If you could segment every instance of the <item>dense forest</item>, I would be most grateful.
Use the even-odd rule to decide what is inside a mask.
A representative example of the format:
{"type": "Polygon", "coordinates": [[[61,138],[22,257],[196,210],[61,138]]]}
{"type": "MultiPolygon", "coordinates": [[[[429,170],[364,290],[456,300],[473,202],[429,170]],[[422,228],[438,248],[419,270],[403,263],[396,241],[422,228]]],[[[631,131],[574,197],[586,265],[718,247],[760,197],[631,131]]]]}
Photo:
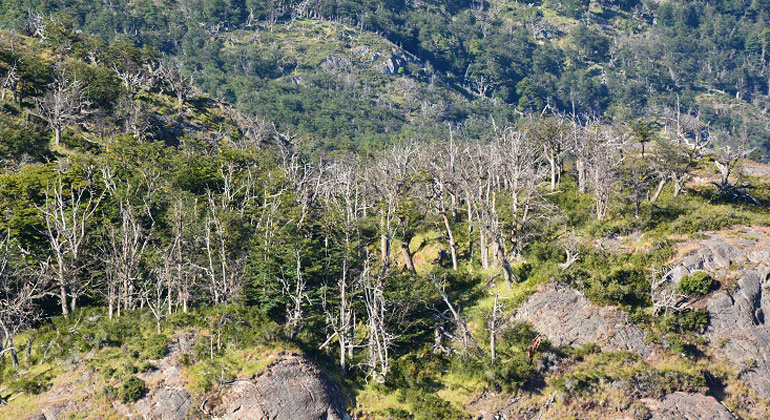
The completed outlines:
{"type": "MultiPolygon", "coordinates": [[[[584,119],[595,118],[663,124],[665,112],[681,107],[699,113],[712,128],[745,134],[767,156],[770,92],[768,60],[770,5],[760,0],[662,2],[651,0],[480,1],[418,2],[387,1],[204,0],[113,2],[104,7],[85,1],[50,2],[34,0],[2,0],[0,22],[11,28],[40,35],[45,24],[95,35],[102,41],[122,41],[141,48],[152,48],[166,55],[210,95],[275,122],[282,130],[290,127],[336,148],[378,144],[389,139],[431,132],[436,139],[445,136],[447,125],[461,127],[473,138],[486,138],[492,119],[500,126],[509,125],[521,114],[539,113],[546,109],[584,119]]],[[[69,49],[71,40],[48,35],[55,48],[69,49]]]]}
{"type": "MultiPolygon", "coordinates": [[[[770,152],[770,5],[758,0],[659,2],[650,0],[437,2],[196,0],[115,2],[0,0],[0,227],[0,418],[45,418],[250,418],[223,411],[235,382],[260,378],[275,359],[296,353],[324,370],[354,419],[563,418],[661,418],[660,409],[672,395],[708,399],[728,418],[768,418],[770,389],[763,309],[766,272],[753,290],[746,269],[763,269],[770,231],[770,169],[762,163],[770,152]],[[542,296],[561,296],[551,304],[584,310],[591,323],[606,322],[610,331],[565,333],[548,324],[542,296]],[[176,417],[142,409],[145,400],[166,404],[171,365],[190,404],[176,417]],[[746,329],[728,327],[715,303],[725,292],[735,305],[746,292],[746,329]],[[707,258],[701,240],[725,242],[707,258]]],[[[570,326],[569,313],[553,324],[570,326]]]]}

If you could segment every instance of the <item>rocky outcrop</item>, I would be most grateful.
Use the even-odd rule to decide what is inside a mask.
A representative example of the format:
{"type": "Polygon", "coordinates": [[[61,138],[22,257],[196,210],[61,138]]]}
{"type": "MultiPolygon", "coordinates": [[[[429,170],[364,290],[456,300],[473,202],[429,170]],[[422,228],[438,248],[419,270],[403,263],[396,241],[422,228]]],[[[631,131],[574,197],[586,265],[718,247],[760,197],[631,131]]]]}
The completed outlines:
{"type": "Polygon", "coordinates": [[[378,72],[389,75],[394,75],[398,73],[400,69],[410,63],[418,63],[419,61],[416,57],[401,49],[394,47],[392,53],[374,67],[378,72]]]}
{"type": "Polygon", "coordinates": [[[770,233],[761,228],[741,228],[732,230],[730,235],[713,234],[695,244],[688,245],[692,250],[675,266],[672,281],[675,285],[683,275],[700,270],[706,271],[720,279],[729,279],[720,289],[706,298],[704,304],[710,316],[710,324],[706,331],[706,335],[711,343],[711,348],[733,367],[740,379],[744,381],[761,397],[770,399],[770,326],[765,318],[770,312],[770,293],[766,290],[770,285],[770,233]]]}
{"type": "Polygon", "coordinates": [[[519,308],[515,316],[516,320],[529,322],[553,344],[575,346],[590,343],[596,343],[605,350],[626,350],[635,352],[644,357],[651,356],[651,349],[646,343],[644,334],[631,320],[627,314],[613,307],[601,307],[589,301],[585,296],[566,285],[556,284],[547,284],[533,295],[519,308]]]}
{"type": "Polygon", "coordinates": [[[706,332],[713,346],[738,373],[740,379],[744,380],[759,395],[765,398],[770,398],[770,326],[766,323],[765,314],[770,314],[770,293],[766,290],[770,282],[770,268],[765,266],[742,273],[734,291],[723,290],[718,292],[708,299],[707,308],[710,315],[710,324],[706,332]]]}
{"type": "Polygon", "coordinates": [[[320,65],[323,70],[327,72],[332,72],[344,70],[351,68],[353,64],[351,60],[345,57],[337,55],[331,55],[324,60],[320,65]]]}
{"type": "Polygon", "coordinates": [[[235,381],[223,394],[220,405],[215,409],[216,419],[227,420],[273,419],[300,420],[339,420],[350,419],[347,413],[339,390],[330,377],[323,372],[315,365],[298,355],[284,355],[269,366],[265,372],[253,378],[235,381]]]}
{"type": "Polygon", "coordinates": [[[734,229],[730,236],[719,234],[713,234],[704,239],[684,244],[681,248],[690,249],[680,260],[673,269],[671,279],[675,285],[685,275],[698,271],[706,271],[716,276],[723,276],[747,264],[759,264],[770,260],[770,233],[765,229],[744,227],[734,229]]]}
{"type": "MultiPolygon", "coordinates": [[[[136,374],[149,388],[145,396],[133,404],[123,404],[117,401],[107,402],[108,406],[99,409],[115,410],[111,417],[119,418],[151,420],[183,420],[205,418],[215,418],[223,420],[247,419],[296,420],[343,420],[350,419],[346,412],[342,395],[332,379],[306,358],[293,354],[272,355],[275,361],[268,366],[264,372],[252,378],[237,380],[222,390],[222,397],[193,396],[187,389],[180,361],[182,355],[190,352],[195,342],[195,331],[176,334],[169,347],[166,356],[152,362],[155,367],[151,372],[136,374]]],[[[28,420],[60,420],[93,411],[102,400],[94,394],[102,387],[95,385],[96,377],[86,370],[81,377],[55,387],[40,398],[44,400],[32,417],[22,417],[28,420]]]]}
{"type": "Polygon", "coordinates": [[[701,394],[687,394],[679,392],[675,392],[666,396],[663,400],[643,399],[642,401],[652,414],[651,420],[731,420],[735,418],[728,409],[718,402],[715,398],[701,394]]]}
{"type": "Polygon", "coordinates": [[[139,417],[143,419],[172,420],[186,420],[193,408],[192,397],[185,387],[185,380],[181,373],[179,358],[191,349],[195,342],[194,333],[186,332],[177,334],[168,347],[166,356],[153,363],[156,368],[149,372],[137,375],[148,384],[152,384],[146,396],[132,405],[116,404],[116,409],[129,418],[139,417]]]}

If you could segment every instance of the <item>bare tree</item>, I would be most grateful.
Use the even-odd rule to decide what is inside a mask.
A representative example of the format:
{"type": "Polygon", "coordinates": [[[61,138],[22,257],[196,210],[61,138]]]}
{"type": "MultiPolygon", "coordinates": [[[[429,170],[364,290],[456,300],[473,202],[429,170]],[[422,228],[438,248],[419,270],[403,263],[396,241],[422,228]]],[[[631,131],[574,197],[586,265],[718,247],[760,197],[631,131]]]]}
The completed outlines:
{"type": "Polygon", "coordinates": [[[18,61],[10,66],[7,70],[5,75],[0,82],[0,99],[5,100],[7,91],[11,91],[14,96],[20,79],[18,72],[18,61]]]}
{"type": "Polygon", "coordinates": [[[141,265],[142,259],[153,236],[153,227],[155,222],[148,207],[144,207],[150,219],[150,227],[145,227],[136,215],[136,211],[127,200],[120,200],[119,207],[120,222],[118,228],[108,225],[108,240],[104,252],[107,269],[107,290],[108,316],[111,320],[116,308],[118,317],[121,313],[121,307],[127,310],[133,308],[133,300],[135,291],[134,286],[141,276],[141,265]]]}
{"type": "Polygon", "coordinates": [[[716,136],[718,145],[713,152],[713,162],[720,174],[720,181],[712,183],[717,187],[719,194],[732,200],[744,200],[759,204],[757,200],[743,189],[738,187],[730,181],[730,176],[737,172],[740,173],[742,159],[747,159],[754,149],[750,148],[747,134],[745,128],[741,135],[737,137],[721,130],[716,136]]]}
{"type": "Polygon", "coordinates": [[[81,84],[78,80],[71,81],[63,75],[59,74],[51,85],[49,90],[44,97],[36,101],[39,116],[47,122],[55,132],[55,145],[60,145],[62,130],[69,125],[80,121],[84,116],[83,112],[89,105],[84,91],[81,84]]]}
{"type": "Polygon", "coordinates": [[[181,306],[183,313],[187,313],[189,308],[192,289],[197,282],[198,269],[194,266],[194,246],[190,231],[195,229],[191,226],[193,217],[191,209],[196,207],[195,203],[190,207],[183,199],[178,198],[172,203],[171,228],[171,235],[169,244],[163,254],[164,266],[168,270],[164,272],[168,283],[169,312],[174,305],[177,307],[181,306]],[[177,300],[175,304],[172,300],[175,293],[177,300]]]}
{"type": "Polygon", "coordinates": [[[355,281],[356,249],[354,244],[360,234],[358,225],[362,214],[362,201],[363,187],[358,176],[359,165],[353,160],[335,162],[327,171],[329,182],[324,183],[323,195],[324,207],[329,216],[325,219],[333,221],[328,230],[338,234],[329,236],[343,248],[342,259],[342,269],[336,287],[338,303],[336,309],[329,304],[325,287],[321,304],[326,317],[326,324],[333,332],[320,347],[322,349],[336,337],[339,345],[339,361],[341,370],[345,373],[348,367],[348,358],[352,357],[354,347],[355,325],[353,300],[359,284],[355,281]]]}
{"type": "Polygon", "coordinates": [[[374,376],[376,381],[382,383],[389,372],[390,362],[390,351],[394,341],[398,336],[389,330],[389,305],[385,297],[385,278],[382,273],[374,274],[369,271],[367,258],[361,277],[361,284],[363,300],[367,315],[367,341],[368,357],[366,363],[370,370],[370,374],[374,376]]]}
{"type": "Polygon", "coordinates": [[[23,257],[21,250],[12,245],[10,235],[6,233],[0,240],[0,329],[3,333],[3,342],[0,348],[0,356],[9,353],[14,369],[18,369],[19,365],[14,339],[17,334],[40,316],[43,311],[35,304],[47,294],[49,281],[48,272],[48,260],[40,261],[40,271],[24,270],[21,261],[23,257]]]}
{"type": "Polygon", "coordinates": [[[673,269],[662,267],[653,270],[652,276],[650,282],[650,293],[653,304],[653,315],[659,315],[663,313],[676,312],[680,312],[685,309],[687,301],[687,296],[678,292],[675,287],[671,287],[671,277],[674,271],[673,269]]]}
{"type": "Polygon", "coordinates": [[[167,283],[164,281],[171,269],[170,266],[164,264],[156,268],[155,272],[144,281],[141,287],[141,296],[143,300],[155,319],[157,334],[161,334],[162,328],[162,320],[166,317],[169,301],[167,295],[169,290],[165,287],[167,283]]]}
{"type": "Polygon", "coordinates": [[[544,157],[548,162],[550,170],[550,190],[555,190],[560,181],[562,170],[563,172],[563,156],[569,144],[571,133],[568,124],[568,120],[562,117],[540,118],[530,116],[525,127],[525,130],[530,138],[537,144],[541,145],[544,157]]]}
{"type": "Polygon", "coordinates": [[[213,194],[209,191],[206,213],[204,217],[202,237],[205,265],[199,267],[205,274],[209,281],[208,284],[214,304],[224,303],[237,296],[240,290],[242,270],[245,260],[245,256],[233,252],[231,244],[228,243],[227,236],[226,208],[216,201],[213,194]]]}
{"type": "Polygon", "coordinates": [[[143,140],[151,136],[151,131],[152,125],[150,120],[150,116],[143,102],[134,100],[129,97],[121,97],[118,103],[117,109],[117,113],[120,117],[123,123],[123,132],[131,134],[136,140],[143,140]]]}
{"type": "Polygon", "coordinates": [[[673,197],[678,197],[689,173],[706,151],[711,141],[709,127],[700,121],[700,116],[690,111],[683,113],[678,103],[674,110],[667,110],[663,136],[659,138],[656,153],[657,162],[656,167],[659,183],[650,201],[657,199],[666,183],[670,180],[673,185],[673,197]]]}
{"type": "Polygon", "coordinates": [[[170,63],[160,65],[159,72],[161,78],[175,94],[177,98],[178,105],[181,106],[185,104],[189,95],[193,90],[193,79],[192,75],[188,76],[184,75],[183,65],[181,61],[175,60],[170,63]]]}
{"type": "MultiPolygon", "coordinates": [[[[456,328],[462,335],[462,340],[464,348],[472,347],[484,358],[484,352],[472,335],[467,323],[464,321],[450,301],[445,291],[445,287],[446,283],[444,279],[440,285],[435,275],[431,275],[431,280],[434,286],[441,296],[452,315],[456,328]]],[[[496,298],[495,303],[498,302],[496,298]]]]}
{"type": "Polygon", "coordinates": [[[417,146],[413,141],[402,144],[398,144],[378,155],[367,169],[366,175],[367,185],[370,195],[377,204],[380,214],[380,247],[384,273],[389,268],[391,253],[391,244],[398,220],[396,212],[403,194],[413,179],[414,174],[413,170],[417,151],[417,146]]]}
{"type": "Polygon", "coordinates": [[[80,278],[81,271],[89,262],[84,254],[86,244],[90,238],[89,225],[105,193],[99,193],[90,181],[79,184],[71,182],[65,185],[62,173],[58,172],[53,182],[46,188],[44,205],[37,207],[43,217],[45,224],[44,234],[48,242],[53,258],[54,278],[59,291],[59,297],[62,313],[66,315],[76,308],[78,298],[87,291],[88,280],[80,278]]]}
{"type": "Polygon", "coordinates": [[[621,129],[612,130],[606,129],[603,133],[603,138],[597,143],[591,158],[592,186],[595,202],[595,210],[597,219],[602,221],[606,217],[609,207],[610,196],[616,190],[618,182],[620,181],[619,170],[625,158],[623,148],[626,143],[626,133],[621,129]]]}
{"type": "Polygon", "coordinates": [[[454,140],[454,137],[450,129],[450,140],[444,144],[437,144],[425,151],[429,154],[427,161],[432,178],[431,190],[429,200],[432,204],[433,209],[441,218],[446,235],[453,270],[457,270],[458,266],[457,246],[452,226],[456,220],[457,206],[460,192],[458,168],[461,150],[454,140]]]}
{"type": "Polygon", "coordinates": [[[501,321],[502,309],[499,303],[499,295],[495,294],[492,312],[489,316],[489,326],[488,324],[490,335],[490,360],[494,363],[496,359],[496,342],[497,336],[501,329],[501,321]]]}

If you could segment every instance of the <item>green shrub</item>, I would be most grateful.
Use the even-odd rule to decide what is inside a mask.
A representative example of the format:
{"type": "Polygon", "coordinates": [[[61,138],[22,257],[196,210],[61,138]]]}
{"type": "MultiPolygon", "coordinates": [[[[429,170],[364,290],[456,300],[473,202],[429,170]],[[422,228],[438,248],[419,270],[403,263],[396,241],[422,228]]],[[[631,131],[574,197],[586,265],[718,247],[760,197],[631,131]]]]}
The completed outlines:
{"type": "Polygon", "coordinates": [[[628,307],[637,307],[649,304],[649,285],[643,271],[639,269],[616,268],[611,270],[608,274],[588,278],[587,284],[584,294],[591,300],[601,305],[612,304],[628,307]]]}
{"type": "Polygon", "coordinates": [[[512,392],[524,387],[532,378],[535,374],[536,370],[533,364],[524,352],[518,352],[494,364],[489,364],[487,368],[488,376],[487,382],[496,389],[505,392],[512,392]]]}
{"type": "Polygon", "coordinates": [[[700,271],[696,272],[681,278],[678,284],[677,289],[679,292],[689,296],[704,296],[710,292],[715,286],[715,281],[706,272],[700,271]]]}
{"type": "Polygon", "coordinates": [[[387,408],[376,414],[381,413],[383,418],[386,418],[396,420],[410,420],[413,418],[411,413],[407,410],[395,408],[387,408]]]}
{"type": "Polygon", "coordinates": [[[146,340],[143,341],[143,347],[142,356],[149,359],[160,359],[166,355],[167,348],[170,343],[170,339],[167,336],[155,334],[146,340]]]}
{"type": "Polygon", "coordinates": [[[130,376],[122,385],[119,390],[118,395],[122,403],[127,404],[136,402],[143,397],[147,390],[145,382],[135,376],[130,376]]]}
{"type": "Polygon", "coordinates": [[[570,351],[570,355],[576,359],[580,360],[586,356],[592,354],[597,354],[601,353],[601,349],[599,345],[595,343],[587,343],[580,346],[571,348],[570,351]]]}
{"type": "Polygon", "coordinates": [[[125,362],[123,366],[123,373],[129,375],[138,373],[138,369],[133,363],[129,362],[125,362]]]}
{"type": "Polygon", "coordinates": [[[602,381],[606,379],[604,375],[598,372],[584,372],[583,371],[565,375],[557,379],[554,383],[556,389],[569,396],[577,395],[578,396],[584,396],[593,393],[598,387],[602,381]]]}
{"type": "Polygon", "coordinates": [[[709,315],[707,311],[703,309],[699,309],[691,311],[679,313],[670,313],[663,315],[660,319],[660,325],[664,332],[682,334],[705,330],[709,323],[709,315]]]}
{"type": "Polygon", "coordinates": [[[416,352],[411,352],[394,361],[392,369],[390,369],[386,382],[391,386],[395,388],[423,388],[428,386],[435,381],[442,371],[444,366],[444,361],[427,348],[416,352]]]}
{"type": "Polygon", "coordinates": [[[517,280],[520,282],[526,281],[529,277],[532,270],[532,266],[529,262],[523,261],[525,262],[519,262],[512,265],[513,270],[517,280]]]}
{"type": "Polygon", "coordinates": [[[707,392],[707,387],[704,375],[697,375],[673,369],[666,369],[658,371],[650,369],[636,370],[623,382],[631,394],[654,398],[661,398],[668,394],[678,391],[685,392],[707,392]]]}
{"type": "Polygon", "coordinates": [[[418,420],[449,419],[463,419],[470,418],[467,414],[455,408],[447,401],[432,393],[413,388],[409,388],[402,391],[402,400],[412,406],[413,419],[418,420]]]}
{"type": "Polygon", "coordinates": [[[27,394],[32,395],[37,395],[41,393],[46,391],[49,387],[50,383],[48,379],[45,375],[39,375],[32,378],[21,378],[14,382],[14,388],[15,388],[27,394]]]}
{"type": "Polygon", "coordinates": [[[145,362],[140,365],[138,369],[139,371],[144,373],[152,371],[157,370],[157,367],[153,364],[149,362],[145,362]]]}
{"type": "Polygon", "coordinates": [[[185,367],[189,367],[195,364],[195,358],[192,354],[188,353],[183,353],[178,359],[181,366],[185,367]]]}

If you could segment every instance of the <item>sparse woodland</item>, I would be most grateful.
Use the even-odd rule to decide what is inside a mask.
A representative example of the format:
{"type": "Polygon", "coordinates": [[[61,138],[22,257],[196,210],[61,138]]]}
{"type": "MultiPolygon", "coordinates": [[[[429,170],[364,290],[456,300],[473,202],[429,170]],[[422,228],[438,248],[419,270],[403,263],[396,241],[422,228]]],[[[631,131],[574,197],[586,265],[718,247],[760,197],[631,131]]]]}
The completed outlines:
{"type": "MultiPolygon", "coordinates": [[[[157,49],[161,40],[106,40],[75,31],[60,19],[32,13],[25,22],[27,35],[0,31],[0,158],[0,407],[42,392],[64,368],[55,362],[92,352],[91,366],[110,380],[120,375],[104,355],[120,349],[129,372],[137,361],[155,359],[177,329],[194,328],[200,332],[189,373],[200,392],[212,392],[233,380],[248,352],[280,348],[298,349],[330,371],[365,418],[465,418],[461,393],[437,396],[433,391],[466,382],[493,392],[562,392],[580,399],[580,380],[550,377],[544,366],[555,351],[575,363],[599,357],[593,347],[562,348],[545,340],[526,322],[513,321],[512,314],[540,284],[556,282],[570,285],[596,304],[621,308],[669,354],[679,374],[668,392],[703,389],[696,333],[709,321],[687,301],[708,293],[713,285],[698,277],[681,290],[657,293],[667,276],[673,238],[744,225],[770,224],[768,179],[752,175],[744,166],[766,155],[761,119],[716,123],[690,98],[655,100],[656,114],[616,119],[601,102],[557,103],[533,97],[549,81],[494,73],[450,52],[431,50],[420,32],[418,43],[436,67],[450,68],[448,81],[497,106],[514,99],[515,114],[471,122],[439,121],[428,130],[399,128],[391,138],[348,136],[361,144],[328,148],[332,141],[315,137],[324,127],[295,126],[250,107],[237,91],[236,107],[202,92],[216,93],[213,70],[191,71],[181,44],[157,49]],[[611,248],[610,240],[641,234],[645,252],[611,248]],[[378,411],[366,405],[378,399],[396,402],[378,411]]],[[[228,16],[231,5],[204,9],[218,15],[213,34],[284,16],[252,5],[228,16]]],[[[767,78],[766,36],[749,47],[762,53],[761,69],[737,81],[736,97],[752,96],[752,107],[768,99],[758,75],[767,78]]],[[[587,37],[573,59],[596,63],[609,48],[588,46],[602,36],[586,28],[570,35],[587,37]]],[[[636,359],[632,364],[659,385],[667,373],[636,359]]],[[[320,16],[327,10],[295,7],[296,18],[320,16]]],[[[486,5],[471,9],[483,31],[486,5]]],[[[622,369],[611,354],[600,369],[622,369]]],[[[638,4],[635,13],[649,13],[647,2],[613,2],[638,4]]],[[[364,26],[378,24],[350,16],[344,19],[364,26]]],[[[582,2],[555,2],[578,9],[582,2]]],[[[711,69],[726,77],[732,70],[711,69]]],[[[669,68],[671,79],[684,76],[669,68]]],[[[767,15],[760,1],[757,14],[767,15]]]]}

